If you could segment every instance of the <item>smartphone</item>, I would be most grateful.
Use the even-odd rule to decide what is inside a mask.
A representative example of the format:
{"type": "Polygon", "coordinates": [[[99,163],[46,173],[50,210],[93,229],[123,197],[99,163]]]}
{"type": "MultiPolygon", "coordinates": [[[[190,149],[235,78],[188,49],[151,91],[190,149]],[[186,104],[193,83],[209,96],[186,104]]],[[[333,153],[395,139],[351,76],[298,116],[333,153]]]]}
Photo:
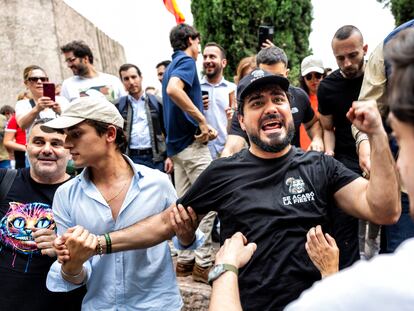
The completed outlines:
{"type": "Polygon", "coordinates": [[[55,101],[55,85],[54,83],[46,82],[44,83],[43,84],[43,96],[45,96],[51,98],[52,101],[55,101]]]}
{"type": "Polygon", "coordinates": [[[202,95],[202,96],[207,95],[208,97],[209,93],[210,92],[203,90],[201,91],[202,95]]]}
{"type": "Polygon", "coordinates": [[[258,36],[258,46],[257,50],[260,51],[262,48],[262,44],[268,39],[273,42],[274,26],[269,26],[261,25],[260,27],[259,25],[258,36]]]}

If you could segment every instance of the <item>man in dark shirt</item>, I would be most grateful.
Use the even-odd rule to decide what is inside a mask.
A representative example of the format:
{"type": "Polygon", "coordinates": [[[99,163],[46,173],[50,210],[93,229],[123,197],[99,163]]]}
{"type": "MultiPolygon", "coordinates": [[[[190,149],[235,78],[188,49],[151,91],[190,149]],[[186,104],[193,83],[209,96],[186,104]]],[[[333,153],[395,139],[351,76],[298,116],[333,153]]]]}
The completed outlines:
{"type": "MultiPolygon", "coordinates": [[[[359,174],[361,173],[354,140],[351,131],[351,124],[346,115],[353,102],[357,100],[363,80],[364,66],[364,57],[367,51],[367,45],[364,45],[361,32],[354,26],[347,25],[340,28],[336,31],[332,41],[332,49],[339,68],[321,81],[318,90],[318,108],[320,113],[319,118],[324,131],[324,141],[326,154],[333,156],[348,168],[359,174]]],[[[340,268],[344,268],[349,266],[360,258],[360,253],[358,239],[358,219],[350,216],[338,210],[339,213],[334,217],[337,224],[335,225],[333,234],[337,241],[340,252],[340,268]]]]}
{"type": "MultiPolygon", "coordinates": [[[[288,79],[257,69],[243,79],[238,85],[239,117],[242,127],[248,134],[250,147],[233,156],[216,160],[204,171],[185,195],[177,201],[187,207],[190,214],[182,219],[177,216],[177,210],[183,213],[184,207],[173,205],[165,211],[120,231],[110,233],[112,251],[148,247],[172,236],[175,222],[194,226],[193,210],[200,218],[212,210],[217,211],[221,222],[221,243],[238,231],[242,232],[248,240],[257,244],[257,250],[251,260],[240,272],[239,280],[243,310],[280,310],[320,277],[305,251],[306,233],[312,227],[321,224],[326,232],[330,230],[332,210],[338,206],[354,216],[369,219],[378,223],[389,223],[396,220],[400,212],[398,201],[398,183],[393,161],[378,111],[373,104],[365,105],[356,102],[348,114],[356,126],[369,132],[370,142],[375,145],[372,155],[373,176],[368,182],[331,157],[319,152],[304,152],[290,145],[294,128],[287,91],[289,86],[288,79]]],[[[70,260],[76,260],[80,254],[94,255],[96,250],[79,245],[79,253],[70,253],[70,260]]],[[[181,241],[186,246],[193,241],[194,236],[190,235],[181,241]]],[[[64,236],[72,243],[80,243],[68,234],[64,236]]],[[[64,254],[61,260],[69,260],[64,254]]]]}
{"type": "MultiPolygon", "coordinates": [[[[44,123],[47,119],[41,119],[36,121],[31,129],[27,147],[30,167],[18,170],[9,190],[4,198],[0,203],[0,214],[1,218],[0,229],[0,277],[2,281],[0,285],[0,310],[80,310],[81,301],[84,293],[84,288],[68,293],[52,293],[46,289],[46,277],[50,267],[55,260],[56,255],[53,249],[52,242],[56,236],[54,217],[51,206],[56,189],[70,178],[65,172],[70,153],[63,147],[65,136],[61,133],[54,132],[46,133],[40,129],[40,125],[44,123]]],[[[0,179],[4,177],[6,170],[0,170],[0,179]]]]}
{"type": "MultiPolygon", "coordinates": [[[[290,85],[288,91],[291,96],[291,110],[294,122],[295,132],[292,142],[294,146],[300,147],[300,124],[304,124],[308,134],[312,140],[309,150],[322,151],[324,150],[321,126],[312,108],[307,94],[300,88],[290,85]]],[[[270,46],[261,50],[257,55],[256,60],[258,67],[273,74],[281,75],[287,77],[289,72],[288,65],[288,59],[284,51],[278,47],[274,46],[270,46]]],[[[248,141],[247,134],[241,129],[237,115],[237,112],[233,116],[230,130],[222,156],[229,156],[241,150],[248,141]]]]}

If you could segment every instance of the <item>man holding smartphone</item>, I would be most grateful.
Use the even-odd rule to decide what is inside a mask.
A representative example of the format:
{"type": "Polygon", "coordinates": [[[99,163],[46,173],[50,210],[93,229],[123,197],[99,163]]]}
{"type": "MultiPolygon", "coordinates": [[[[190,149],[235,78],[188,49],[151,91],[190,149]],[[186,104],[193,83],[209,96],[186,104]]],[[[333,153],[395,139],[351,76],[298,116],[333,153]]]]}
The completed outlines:
{"type": "Polygon", "coordinates": [[[227,64],[226,55],[222,46],[214,42],[210,42],[205,45],[203,53],[203,66],[205,75],[201,81],[201,86],[202,92],[206,92],[208,100],[208,109],[204,108],[204,113],[208,123],[212,125],[218,131],[218,135],[216,139],[209,141],[208,145],[212,158],[215,159],[219,157],[224,147],[227,137],[227,126],[228,122],[227,113],[230,108],[229,94],[236,89],[236,85],[233,83],[226,80],[223,76],[223,71],[227,64]]]}

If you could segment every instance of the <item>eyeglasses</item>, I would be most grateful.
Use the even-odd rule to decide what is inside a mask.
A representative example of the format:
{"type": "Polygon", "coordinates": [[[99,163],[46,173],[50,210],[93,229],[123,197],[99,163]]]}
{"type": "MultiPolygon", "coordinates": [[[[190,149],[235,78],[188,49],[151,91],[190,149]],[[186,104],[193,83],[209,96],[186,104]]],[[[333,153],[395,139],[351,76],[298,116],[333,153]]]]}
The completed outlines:
{"type": "Polygon", "coordinates": [[[305,75],[305,79],[308,81],[312,80],[313,76],[314,77],[318,80],[319,80],[324,76],[321,74],[316,72],[312,72],[310,73],[309,73],[305,75]]]}
{"type": "Polygon", "coordinates": [[[65,59],[65,62],[68,63],[72,63],[78,58],[76,57],[73,57],[65,59]]]}
{"type": "Polygon", "coordinates": [[[46,82],[48,81],[48,77],[28,77],[28,79],[27,80],[33,83],[36,82],[38,82],[39,79],[41,82],[46,82]]]}

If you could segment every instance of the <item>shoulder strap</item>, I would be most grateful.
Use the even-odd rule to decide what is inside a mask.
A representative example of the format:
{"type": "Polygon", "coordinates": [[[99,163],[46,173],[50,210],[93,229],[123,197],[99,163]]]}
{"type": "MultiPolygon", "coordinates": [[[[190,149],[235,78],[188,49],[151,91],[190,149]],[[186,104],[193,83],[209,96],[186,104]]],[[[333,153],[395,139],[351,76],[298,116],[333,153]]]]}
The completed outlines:
{"type": "Polygon", "coordinates": [[[15,169],[7,169],[7,170],[0,184],[0,201],[3,201],[7,195],[10,189],[17,174],[17,170],[15,169]]]}
{"type": "Polygon", "coordinates": [[[32,99],[29,100],[29,101],[31,105],[32,108],[34,108],[36,104],[34,100],[32,99]]]}
{"type": "Polygon", "coordinates": [[[118,105],[115,106],[117,107],[119,112],[122,113],[124,110],[127,103],[127,96],[124,96],[120,98],[118,102],[118,105]]]}

